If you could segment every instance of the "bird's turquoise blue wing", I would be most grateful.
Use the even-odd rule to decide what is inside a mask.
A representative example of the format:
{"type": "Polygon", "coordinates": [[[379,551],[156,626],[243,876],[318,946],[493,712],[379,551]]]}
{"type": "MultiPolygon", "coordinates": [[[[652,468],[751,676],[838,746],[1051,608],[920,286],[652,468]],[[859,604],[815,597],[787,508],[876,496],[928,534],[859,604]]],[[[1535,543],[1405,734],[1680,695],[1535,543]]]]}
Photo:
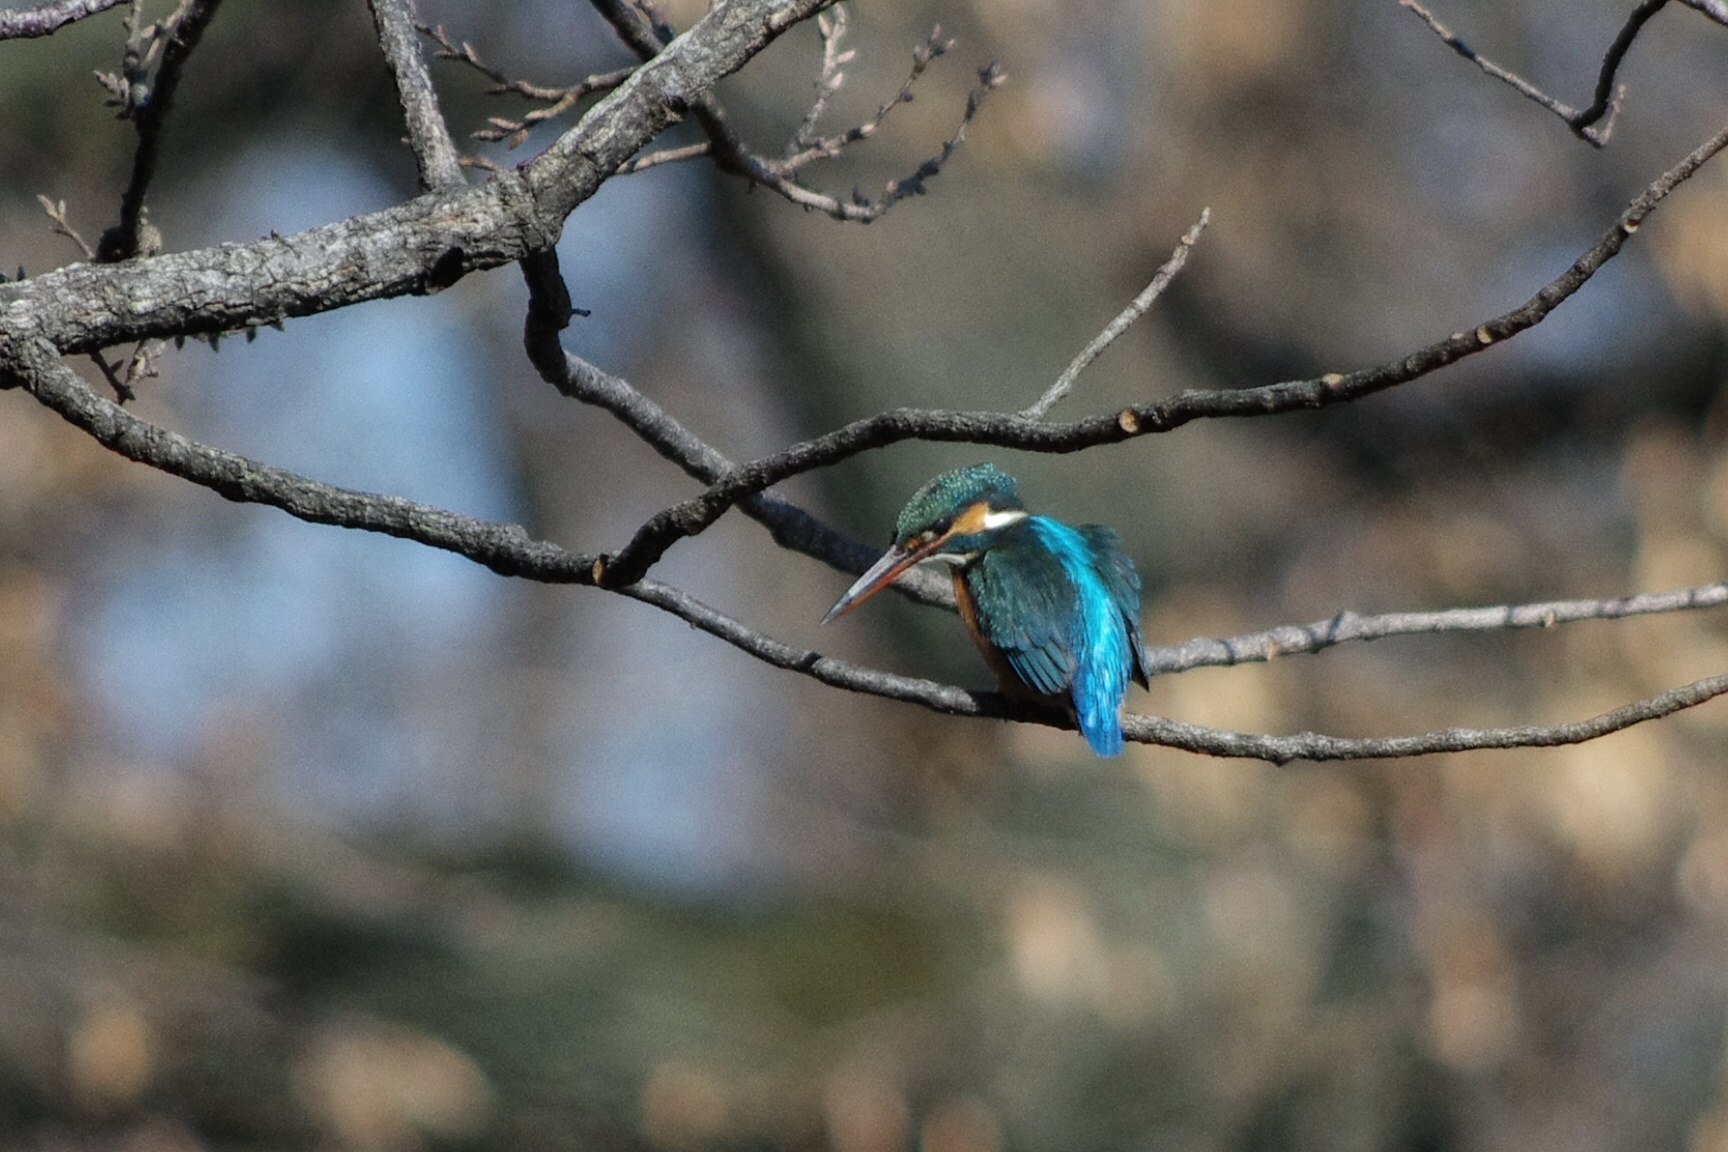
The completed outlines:
{"type": "Polygon", "coordinates": [[[1098,525],[1083,525],[1078,530],[1085,540],[1092,555],[1095,567],[1124,623],[1129,637],[1133,660],[1132,676],[1143,686],[1149,686],[1148,666],[1140,623],[1141,599],[1141,582],[1132,560],[1122,548],[1118,534],[1110,528],[1098,525]]]}

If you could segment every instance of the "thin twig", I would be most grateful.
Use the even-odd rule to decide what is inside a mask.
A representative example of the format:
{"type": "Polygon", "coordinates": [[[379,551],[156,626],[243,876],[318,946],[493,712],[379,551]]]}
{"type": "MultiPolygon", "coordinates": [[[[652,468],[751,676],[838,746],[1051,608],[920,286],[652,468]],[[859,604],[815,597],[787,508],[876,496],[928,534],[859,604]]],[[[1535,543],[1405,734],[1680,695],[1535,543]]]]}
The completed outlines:
{"type": "MultiPolygon", "coordinates": [[[[145,199],[158,161],[162,135],[185,65],[222,0],[186,0],[169,20],[149,33],[151,54],[161,44],[161,58],[152,83],[140,93],[140,83],[130,76],[123,112],[135,120],[138,138],[131,178],[122,198],[119,224],[104,233],[98,245],[97,259],[108,263],[150,253],[151,241],[159,248],[160,235],[153,236],[145,218],[145,199]]],[[[129,46],[128,74],[138,67],[132,60],[133,48],[129,46]]]]}
{"type": "Polygon", "coordinates": [[[1662,200],[1728,144],[1726,128],[1657,179],[1626,207],[1612,226],[1565,271],[1518,308],[1422,348],[1396,361],[1347,374],[1329,373],[1318,378],[1242,389],[1182,392],[1169,400],[1131,405],[1117,413],[1062,424],[1030,420],[1021,415],[900,409],[882,412],[738,468],[702,494],[658,513],[640,527],[626,547],[605,562],[606,581],[622,585],[641,578],[676,541],[702,532],[738,500],[798,474],[836,463],[860,453],[910,439],[987,444],[1020,450],[1062,453],[1173,430],[1196,419],[1254,417],[1345,403],[1424,377],[1534,327],[1580,288],[1618,251],[1662,200]]]}
{"type": "Polygon", "coordinates": [[[1286,625],[1256,633],[1222,639],[1198,638],[1176,646],[1150,647],[1147,651],[1147,671],[1154,675],[1206,667],[1230,666],[1271,660],[1284,655],[1318,653],[1341,643],[1369,641],[1398,636],[1545,628],[1582,621],[1605,620],[1706,609],[1728,604],[1728,581],[1698,587],[1610,599],[1557,601],[1424,612],[1408,612],[1366,616],[1346,611],[1330,619],[1303,625],[1286,625]]]}
{"type": "Polygon", "coordinates": [[[410,143],[418,168],[421,187],[424,192],[465,185],[459,155],[440,107],[419,43],[411,0],[368,0],[380,46],[397,88],[410,143]]]}
{"type": "MultiPolygon", "coordinates": [[[[1548,95],[1510,71],[1480,56],[1417,0],[1399,0],[1400,5],[1415,13],[1454,51],[1489,75],[1511,86],[1522,95],[1560,117],[1576,135],[1599,148],[1607,145],[1624,92],[1615,86],[1615,77],[1631,45],[1647,21],[1666,5],[1667,0],[1643,0],[1631,13],[1602,59],[1592,105],[1579,111],[1548,95]]],[[[1682,0],[1715,18],[1723,18],[1709,8],[1721,8],[1720,0],[1682,0]]]]}
{"type": "Polygon", "coordinates": [[[618,174],[631,174],[664,164],[702,157],[711,154],[713,146],[710,141],[705,140],[691,145],[664,149],[644,154],[628,161],[617,169],[618,174]]]}
{"type": "Polygon", "coordinates": [[[815,17],[818,33],[823,46],[823,58],[820,72],[815,85],[816,96],[788,143],[785,154],[788,158],[816,138],[816,129],[830,99],[844,83],[843,66],[856,58],[856,52],[840,48],[849,24],[848,9],[842,4],[837,4],[832,9],[815,17]]]}
{"type": "MultiPolygon", "coordinates": [[[[925,192],[927,182],[939,173],[961,144],[966,130],[990,92],[1006,81],[1002,70],[994,62],[982,68],[959,123],[937,154],[925,160],[908,177],[889,181],[875,200],[857,191],[846,201],[810,188],[798,179],[798,168],[819,157],[797,153],[783,160],[771,160],[751,152],[719,103],[709,92],[689,103],[688,111],[712,146],[712,155],[719,170],[763,186],[793,203],[842,221],[864,223],[876,221],[902,200],[925,192]]],[[[591,0],[627,47],[645,61],[654,57],[670,39],[670,29],[643,4],[629,0],[591,0]]],[[[892,106],[903,102],[908,88],[932,58],[948,50],[938,31],[914,53],[913,79],[873,119],[877,124],[892,106]]],[[[833,138],[835,151],[851,140],[849,133],[833,138]]],[[[875,128],[869,122],[860,128],[859,140],[875,128]]]]}
{"type": "Polygon", "coordinates": [[[482,61],[474,47],[467,41],[457,44],[450,40],[443,27],[420,24],[418,30],[439,45],[436,56],[463,64],[478,72],[492,82],[489,94],[513,93],[548,105],[531,111],[518,120],[501,117],[488,118],[492,127],[473,132],[473,138],[489,141],[505,140],[512,150],[525,141],[532,128],[569,110],[585,97],[615,88],[629,78],[635,69],[631,67],[591,75],[573,85],[558,87],[540,85],[512,77],[482,61]]]}
{"type": "MultiPolygon", "coordinates": [[[[845,27],[843,20],[824,44],[824,76],[818,87],[818,98],[788,144],[785,156],[773,165],[777,171],[789,175],[813,161],[837,156],[850,144],[872,138],[895,108],[913,101],[915,87],[933,60],[945,55],[954,47],[955,41],[944,37],[940,26],[936,26],[924,42],[914,49],[911,68],[900,89],[868,119],[840,134],[824,137],[814,136],[815,125],[832,93],[841,86],[844,78],[837,65],[850,60],[854,54],[850,52],[835,55],[834,48],[845,27]]],[[[844,10],[836,7],[837,14],[844,10]]]]}
{"type": "Polygon", "coordinates": [[[1169,259],[1160,267],[1148,286],[1081,351],[1040,399],[1019,414],[1024,417],[1041,421],[1052,406],[1068,393],[1079,376],[1100,354],[1148,310],[1184,266],[1190,252],[1209,222],[1210,210],[1205,208],[1196,222],[1182,237],[1169,259]]]}
{"type": "Polygon", "coordinates": [[[126,0],[56,0],[30,9],[9,9],[0,11],[0,40],[40,37],[51,34],[65,25],[118,6],[126,0]]]}
{"type": "Polygon", "coordinates": [[[38,199],[51,223],[52,231],[69,239],[79,248],[86,260],[95,260],[95,251],[77,230],[72,227],[67,218],[65,200],[51,201],[47,196],[38,194],[38,199]]]}
{"type": "Polygon", "coordinates": [[[117,403],[124,404],[135,399],[135,392],[101,352],[93,352],[88,355],[114,391],[117,403]]]}

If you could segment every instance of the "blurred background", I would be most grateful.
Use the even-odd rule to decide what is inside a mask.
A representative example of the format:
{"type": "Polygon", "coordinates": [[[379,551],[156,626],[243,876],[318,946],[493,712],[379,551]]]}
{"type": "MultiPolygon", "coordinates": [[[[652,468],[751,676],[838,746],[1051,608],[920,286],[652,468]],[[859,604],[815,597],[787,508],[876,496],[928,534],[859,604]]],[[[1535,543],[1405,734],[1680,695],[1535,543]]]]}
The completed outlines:
{"type": "MultiPolygon", "coordinates": [[[[646,607],[595,592],[512,583],[450,556],[234,504],[112,457],[16,392],[0,395],[0,1146],[27,1149],[831,1149],[835,1152],[1392,1149],[1728,1149],[1728,712],[1721,703],[1577,748],[1279,769],[1140,748],[1099,763],[1072,733],[934,717],[778,674],[646,607]]],[[[1058,417],[1197,388],[1248,386],[1384,362],[1521,303],[1599,236],[1627,201],[1728,117],[1728,31],[1675,4],[1646,26],[1621,75],[1628,95],[1605,152],[1457,57],[1391,0],[876,0],[851,11],[853,61],[828,127],[860,122],[894,91],[931,24],[958,40],[881,133],[814,178],[838,194],[909,174],[953,129],[978,66],[998,59],[1009,73],[930,192],[870,228],[843,226],[690,164],[614,180],[569,220],[560,253],[582,319],[565,340],[741,460],[887,406],[1023,408],[1144,283],[1205,205],[1214,221],[1175,288],[1089,371],[1058,417]]],[[[1036,509],[1119,528],[1146,579],[1148,640],[1165,644],[1335,615],[1672,589],[1728,576],[1728,162],[1717,160],[1659,210],[1620,257],[1541,328],[1433,378],[1337,411],[1189,428],[1072,458],[906,444],[788,484],[788,492],[857,537],[882,541],[907,494],[936,472],[988,457],[1017,474],[1036,509]]],[[[575,549],[609,548],[692,485],[603,414],[554,395],[521,354],[521,276],[503,268],[431,298],[384,302],[166,356],[136,410],[187,434],[328,480],[508,520],[575,549]]],[[[415,173],[364,4],[229,2],[189,65],[152,202],[170,250],[300,230],[412,196],[415,173]]],[[[1405,640],[1159,680],[1130,707],[1210,725],[1362,735],[1580,718],[1728,666],[1719,615],[1577,625],[1547,633],[1405,640]]],[[[91,240],[115,219],[135,140],[90,74],[119,66],[120,9],[40,40],[0,43],[0,267],[37,273],[80,258],[35,201],[47,194],[91,240]]],[[[775,635],[846,657],[982,688],[989,678],[953,618],[883,599],[825,631],[815,623],[848,582],[734,517],[671,552],[660,575],[775,635]]],[[[1443,0],[1436,12],[1477,49],[1580,107],[1629,6],[1604,0],[1443,0]]],[[[422,14],[508,73],[552,85],[627,61],[584,3],[421,0],[422,14]]],[[[720,89],[755,147],[776,154],[809,102],[820,46],[805,26],[720,89]]],[[[458,136],[527,108],[455,64],[433,70],[458,136]]],[[[471,145],[504,164],[543,148],[557,123],[516,151],[471,145]]]]}

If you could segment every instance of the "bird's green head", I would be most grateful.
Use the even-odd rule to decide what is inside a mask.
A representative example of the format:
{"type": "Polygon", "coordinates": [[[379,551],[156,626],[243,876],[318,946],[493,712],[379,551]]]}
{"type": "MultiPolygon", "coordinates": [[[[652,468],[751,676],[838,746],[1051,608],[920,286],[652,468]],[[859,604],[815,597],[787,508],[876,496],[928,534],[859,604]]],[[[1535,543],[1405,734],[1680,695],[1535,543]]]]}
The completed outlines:
{"type": "Polygon", "coordinates": [[[895,580],[902,572],[920,562],[932,560],[965,563],[983,549],[995,533],[1026,516],[1014,479],[989,464],[980,464],[941,475],[920,488],[899,515],[891,547],[830,610],[823,622],[837,618],[895,580]]]}
{"type": "Polygon", "coordinates": [[[975,539],[993,528],[1019,518],[1024,511],[1014,479],[987,462],[949,472],[930,481],[917,491],[898,516],[893,544],[904,550],[912,550],[942,539],[943,543],[937,550],[944,553],[964,552],[975,539]]]}

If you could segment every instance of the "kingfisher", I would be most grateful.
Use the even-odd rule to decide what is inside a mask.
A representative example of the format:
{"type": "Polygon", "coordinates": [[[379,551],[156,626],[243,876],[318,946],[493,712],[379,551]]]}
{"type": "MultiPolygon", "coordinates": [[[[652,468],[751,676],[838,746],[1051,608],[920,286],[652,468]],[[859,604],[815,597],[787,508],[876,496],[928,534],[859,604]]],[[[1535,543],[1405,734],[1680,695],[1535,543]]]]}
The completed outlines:
{"type": "Polygon", "coordinates": [[[947,473],[923,485],[899,514],[890,548],[838,600],[823,619],[824,624],[848,612],[920,562],[950,564],[959,614],[1006,694],[1055,702],[1067,709],[1092,750],[1103,758],[1119,754],[1123,746],[1120,712],[1130,679],[1149,687],[1145,650],[1139,622],[1141,580],[1114,530],[1098,525],[1074,526],[1026,511],[1012,477],[987,462],[947,473]]]}

